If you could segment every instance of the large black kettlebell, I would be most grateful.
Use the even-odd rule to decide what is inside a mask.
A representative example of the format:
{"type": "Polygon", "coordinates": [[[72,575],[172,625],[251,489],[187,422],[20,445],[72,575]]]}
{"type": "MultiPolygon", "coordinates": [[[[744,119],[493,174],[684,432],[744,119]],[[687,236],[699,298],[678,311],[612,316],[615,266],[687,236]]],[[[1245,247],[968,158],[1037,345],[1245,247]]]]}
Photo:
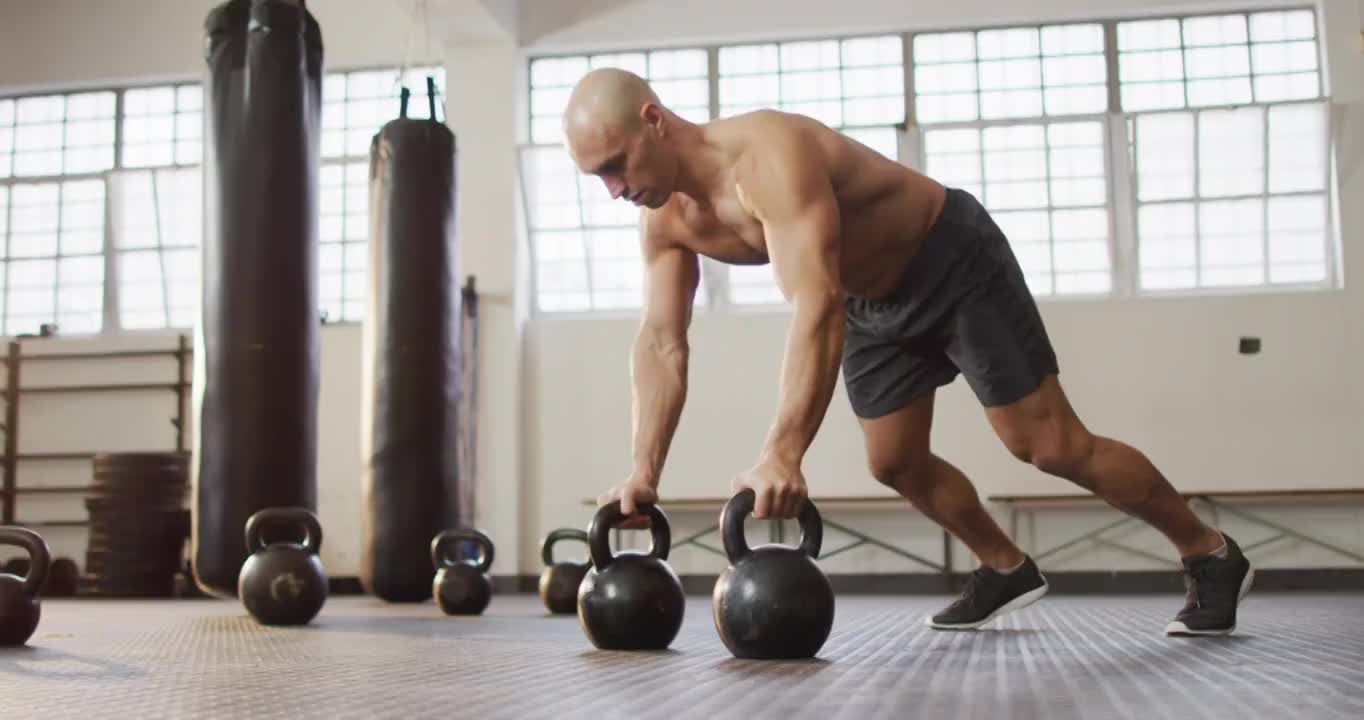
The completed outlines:
{"type": "Polygon", "coordinates": [[[552,548],[558,542],[564,540],[575,540],[588,543],[588,534],[579,528],[560,528],[549,533],[543,540],[541,546],[542,560],[545,566],[539,578],[539,595],[546,608],[553,614],[575,614],[578,591],[584,577],[592,566],[590,562],[554,562],[552,548]]]}
{"type": "Polygon", "coordinates": [[[239,574],[238,594],[247,611],[261,623],[267,625],[303,625],[311,621],[322,608],[328,594],[328,580],[318,555],[322,540],[322,529],[316,515],[302,507],[278,507],[264,509],[252,515],[244,526],[248,551],[253,553],[244,563],[239,574]],[[303,531],[303,542],[278,541],[265,542],[266,529],[303,531]]]}
{"type": "Polygon", "coordinates": [[[494,560],[494,545],[487,535],[475,529],[460,528],[441,532],[436,535],[431,544],[432,561],[437,570],[433,584],[433,594],[439,607],[446,615],[480,615],[490,603],[492,592],[492,582],[486,574],[494,560]],[[459,559],[454,555],[462,541],[472,541],[481,549],[477,560],[459,559]]]}
{"type": "Polygon", "coordinates": [[[746,489],[730,499],[723,509],[720,522],[725,550],[731,564],[719,577],[713,593],[713,616],[721,639],[735,657],[759,659],[789,659],[814,657],[829,636],[834,617],[834,594],[828,578],[815,563],[822,543],[822,520],[814,503],[807,498],[799,516],[802,533],[800,546],[765,545],[750,549],[744,537],[744,520],[753,511],[755,499],[752,489],[746,489]]]}
{"type": "Polygon", "coordinates": [[[0,646],[17,646],[26,643],[38,625],[41,613],[39,593],[47,578],[50,567],[50,551],[44,539],[35,532],[21,527],[8,526],[0,528],[0,545],[14,545],[26,549],[30,556],[29,568],[25,577],[0,572],[0,646]]]}
{"type": "Polygon", "coordinates": [[[666,515],[654,504],[641,504],[638,509],[651,517],[652,543],[648,554],[629,551],[613,555],[609,542],[609,531],[625,519],[617,500],[598,509],[588,528],[589,546],[593,567],[586,575],[578,590],[578,611],[580,622],[592,643],[602,650],[659,650],[667,648],[676,636],[682,624],[685,600],[680,580],[666,561],[670,550],[671,537],[666,515]]]}

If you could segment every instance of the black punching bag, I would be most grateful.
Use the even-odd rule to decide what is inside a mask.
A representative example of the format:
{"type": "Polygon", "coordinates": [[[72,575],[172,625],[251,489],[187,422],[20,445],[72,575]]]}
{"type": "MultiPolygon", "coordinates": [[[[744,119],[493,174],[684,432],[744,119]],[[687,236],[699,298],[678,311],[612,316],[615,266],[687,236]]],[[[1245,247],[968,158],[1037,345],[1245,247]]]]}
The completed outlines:
{"type": "Polygon", "coordinates": [[[362,583],[367,591],[389,602],[421,602],[432,597],[431,542],[436,533],[459,525],[459,438],[461,294],[457,279],[455,220],[456,192],[456,142],[453,133],[436,118],[435,84],[427,79],[431,119],[406,118],[408,92],[404,88],[401,117],[386,124],[372,141],[370,172],[370,293],[365,327],[362,462],[362,583]]]}
{"type": "Polygon", "coordinates": [[[207,17],[204,168],[204,219],[201,315],[196,332],[195,375],[193,566],[198,586],[219,597],[235,595],[239,569],[247,557],[243,528],[250,515],[271,505],[316,508],[316,452],[319,340],[317,273],[317,205],[322,48],[319,26],[300,0],[232,0],[214,8],[207,17]]]}

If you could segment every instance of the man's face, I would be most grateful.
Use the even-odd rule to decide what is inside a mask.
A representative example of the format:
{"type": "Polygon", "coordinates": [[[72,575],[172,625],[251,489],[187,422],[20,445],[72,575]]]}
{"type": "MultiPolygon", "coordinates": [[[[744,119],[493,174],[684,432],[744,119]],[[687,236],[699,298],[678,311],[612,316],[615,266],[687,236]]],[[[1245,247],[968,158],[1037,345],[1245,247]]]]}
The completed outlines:
{"type": "Polygon", "coordinates": [[[612,199],[623,198],[637,205],[656,209],[665,204],[672,191],[673,178],[672,165],[667,149],[658,142],[653,128],[643,123],[630,131],[623,131],[589,127],[570,130],[568,140],[569,150],[580,172],[600,177],[612,199]]]}

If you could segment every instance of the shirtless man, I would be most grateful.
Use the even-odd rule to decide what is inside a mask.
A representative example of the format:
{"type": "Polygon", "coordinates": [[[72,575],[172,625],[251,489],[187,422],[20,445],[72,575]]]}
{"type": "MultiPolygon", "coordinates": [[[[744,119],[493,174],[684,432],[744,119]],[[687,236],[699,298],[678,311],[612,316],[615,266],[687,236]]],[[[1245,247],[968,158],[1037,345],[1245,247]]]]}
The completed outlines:
{"type": "Polygon", "coordinates": [[[563,120],[569,151],[580,171],[599,177],[613,196],[642,206],[641,241],[646,274],[642,319],[631,358],[633,454],[630,476],[598,498],[602,505],[617,500],[631,527],[646,525],[637,504],[656,502],[661,471],[684,404],[687,386],[689,325],[701,254],[728,263],[771,263],[777,283],[794,309],[784,356],[776,416],[754,466],[736,477],[732,487],[756,492],[754,517],[796,517],[807,493],[801,462],[827,410],[841,362],[848,397],[862,427],[870,473],[966,544],[980,561],[959,599],[927,621],[939,629],[974,629],[1042,597],[1049,587],[1037,567],[997,525],[962,472],[930,451],[934,390],[963,374],[1003,444],[1021,460],[1085,488],[1164,533],[1182,556],[1188,601],[1166,628],[1168,635],[1223,635],[1234,631],[1238,604],[1251,585],[1254,571],[1234,540],[1202,522],[1144,454],[1120,442],[1093,434],[1078,420],[1059,384],[1057,362],[1037,308],[1005,237],[976,199],[905,167],[805,116],[766,110],[695,125],[664,107],[645,80],[626,71],[600,68],[587,74],[573,89],[563,120]]]}

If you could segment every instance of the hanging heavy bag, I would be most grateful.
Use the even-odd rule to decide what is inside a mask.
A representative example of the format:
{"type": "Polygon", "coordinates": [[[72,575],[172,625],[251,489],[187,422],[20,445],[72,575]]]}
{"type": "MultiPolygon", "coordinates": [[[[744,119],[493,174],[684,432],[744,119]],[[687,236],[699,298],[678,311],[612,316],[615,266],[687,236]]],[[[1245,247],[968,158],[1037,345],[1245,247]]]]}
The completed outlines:
{"type": "Polygon", "coordinates": [[[456,136],[437,118],[434,82],[427,79],[431,119],[406,118],[408,91],[403,89],[401,117],[384,125],[373,141],[371,151],[370,295],[364,330],[362,469],[362,537],[361,580],[367,592],[390,602],[421,602],[432,598],[430,539],[446,528],[460,526],[459,419],[461,296],[457,273],[455,219],[456,193],[456,136]]]}
{"type": "Polygon", "coordinates": [[[198,585],[209,594],[232,597],[246,553],[240,533],[250,515],[272,505],[316,509],[316,452],[319,345],[317,273],[317,206],[322,48],[319,26],[299,0],[232,0],[213,9],[206,18],[204,221],[201,318],[196,328],[193,499],[193,566],[198,585]]]}

